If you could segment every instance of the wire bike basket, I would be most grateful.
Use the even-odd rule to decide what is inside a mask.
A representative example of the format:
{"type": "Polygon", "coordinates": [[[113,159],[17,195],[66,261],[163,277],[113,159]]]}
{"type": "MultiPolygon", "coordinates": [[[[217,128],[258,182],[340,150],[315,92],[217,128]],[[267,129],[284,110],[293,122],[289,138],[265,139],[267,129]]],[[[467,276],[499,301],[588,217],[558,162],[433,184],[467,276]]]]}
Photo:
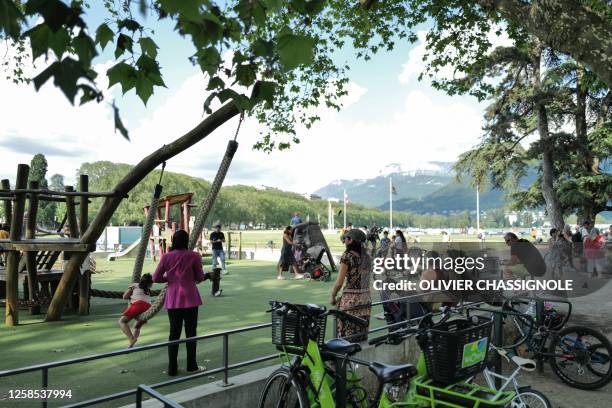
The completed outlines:
{"type": "Polygon", "coordinates": [[[436,382],[449,384],[461,381],[483,371],[486,365],[493,320],[482,316],[473,316],[469,319],[455,319],[436,325],[418,338],[418,343],[424,356],[429,377],[436,382]]]}
{"type": "Polygon", "coordinates": [[[274,310],[272,313],[272,342],[279,349],[286,347],[294,347],[301,348],[306,346],[309,340],[309,336],[315,339],[320,346],[324,345],[326,323],[327,315],[315,319],[294,310],[282,311],[274,310]]]}

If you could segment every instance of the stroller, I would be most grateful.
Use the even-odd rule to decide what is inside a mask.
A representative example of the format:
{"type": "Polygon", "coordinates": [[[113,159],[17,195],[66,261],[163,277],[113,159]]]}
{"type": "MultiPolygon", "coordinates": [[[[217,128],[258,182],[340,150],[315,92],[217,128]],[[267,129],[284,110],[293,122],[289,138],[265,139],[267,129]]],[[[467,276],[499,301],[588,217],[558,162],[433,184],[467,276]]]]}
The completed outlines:
{"type": "Polygon", "coordinates": [[[326,249],[323,245],[315,245],[305,250],[299,262],[299,267],[303,274],[303,279],[308,280],[312,280],[329,281],[331,277],[331,272],[321,261],[326,249]]]}

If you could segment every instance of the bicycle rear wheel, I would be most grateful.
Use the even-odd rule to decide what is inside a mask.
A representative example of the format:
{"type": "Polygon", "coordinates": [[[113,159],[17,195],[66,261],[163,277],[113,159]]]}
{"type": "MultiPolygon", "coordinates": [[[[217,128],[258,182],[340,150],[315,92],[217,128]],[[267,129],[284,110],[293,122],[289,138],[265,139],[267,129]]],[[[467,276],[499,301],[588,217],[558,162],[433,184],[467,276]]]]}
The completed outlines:
{"type": "Polygon", "coordinates": [[[612,346],[609,340],[601,333],[588,327],[578,326],[572,326],[564,329],[557,334],[551,343],[549,349],[551,355],[551,366],[556,375],[565,383],[575,388],[589,390],[597,389],[609,383],[612,378],[612,365],[610,361],[612,354],[612,346]]]}
{"type": "Polygon", "coordinates": [[[546,396],[542,392],[529,388],[518,391],[517,395],[511,402],[508,408],[552,408],[552,405],[546,396]]]}
{"type": "Polygon", "coordinates": [[[260,397],[259,408],[309,408],[309,404],[305,389],[299,381],[294,376],[293,379],[290,372],[287,367],[280,367],[269,376],[260,397]]]}

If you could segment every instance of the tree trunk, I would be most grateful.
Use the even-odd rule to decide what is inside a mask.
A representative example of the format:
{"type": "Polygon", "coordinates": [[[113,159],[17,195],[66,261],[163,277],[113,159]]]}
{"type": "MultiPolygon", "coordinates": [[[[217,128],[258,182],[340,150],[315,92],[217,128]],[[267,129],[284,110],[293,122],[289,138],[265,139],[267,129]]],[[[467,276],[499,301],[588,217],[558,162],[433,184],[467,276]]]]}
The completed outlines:
{"type": "MultiPolygon", "coordinates": [[[[173,142],[160,148],[139,162],[115,187],[114,191],[116,195],[112,197],[107,197],[96,216],[82,236],[80,242],[94,245],[124,197],[153,170],[162,163],[187,149],[204,138],[220,126],[240,112],[233,102],[229,102],[209,116],[193,129],[173,142]]],[[[70,290],[74,285],[80,273],[80,267],[87,255],[86,253],[74,253],[66,265],[64,272],[48,309],[46,321],[54,321],[59,320],[70,294],[70,290]]]]}
{"type": "Polygon", "coordinates": [[[560,203],[554,187],[554,172],[553,141],[550,134],[546,107],[544,102],[541,97],[541,59],[543,46],[537,44],[534,51],[533,58],[533,75],[532,84],[534,89],[535,107],[537,114],[538,126],[538,130],[542,148],[542,192],[546,205],[547,212],[553,228],[563,229],[564,225],[563,215],[560,203]]]}
{"type": "Polygon", "coordinates": [[[479,0],[478,2],[484,9],[496,11],[503,17],[522,27],[548,46],[558,51],[568,54],[578,61],[590,67],[608,86],[612,88],[612,25],[610,20],[597,14],[583,2],[574,0],[536,0],[529,2],[518,0],[479,0]]]}
{"type": "MultiPolygon", "coordinates": [[[[592,175],[592,166],[594,158],[591,150],[589,147],[587,121],[587,93],[584,87],[583,80],[585,71],[583,67],[578,67],[576,74],[576,105],[575,122],[576,138],[578,145],[578,152],[583,161],[579,171],[585,176],[592,175]]],[[[588,220],[593,220],[594,215],[594,204],[592,200],[585,200],[577,211],[577,220],[579,225],[588,220]]]]}

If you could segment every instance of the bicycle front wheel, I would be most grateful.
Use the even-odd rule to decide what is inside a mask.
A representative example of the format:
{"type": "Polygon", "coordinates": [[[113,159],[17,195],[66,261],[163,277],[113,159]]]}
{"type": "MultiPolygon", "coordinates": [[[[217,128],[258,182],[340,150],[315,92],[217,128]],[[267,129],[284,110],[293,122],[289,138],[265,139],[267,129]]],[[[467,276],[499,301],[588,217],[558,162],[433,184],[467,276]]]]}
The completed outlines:
{"type": "Polygon", "coordinates": [[[572,326],[561,330],[550,345],[549,352],[551,356],[551,367],[557,376],[565,383],[575,388],[587,390],[599,389],[609,383],[612,378],[612,366],[610,359],[612,352],[612,346],[609,340],[601,333],[588,327],[578,326],[572,326]]]}
{"type": "Polygon", "coordinates": [[[290,370],[286,367],[280,367],[269,376],[260,397],[259,408],[309,408],[308,400],[305,389],[302,385],[296,378],[291,376],[290,370]]]}
{"type": "Polygon", "coordinates": [[[509,408],[552,408],[551,404],[547,397],[541,392],[530,388],[519,391],[515,398],[510,402],[509,408]]]}

